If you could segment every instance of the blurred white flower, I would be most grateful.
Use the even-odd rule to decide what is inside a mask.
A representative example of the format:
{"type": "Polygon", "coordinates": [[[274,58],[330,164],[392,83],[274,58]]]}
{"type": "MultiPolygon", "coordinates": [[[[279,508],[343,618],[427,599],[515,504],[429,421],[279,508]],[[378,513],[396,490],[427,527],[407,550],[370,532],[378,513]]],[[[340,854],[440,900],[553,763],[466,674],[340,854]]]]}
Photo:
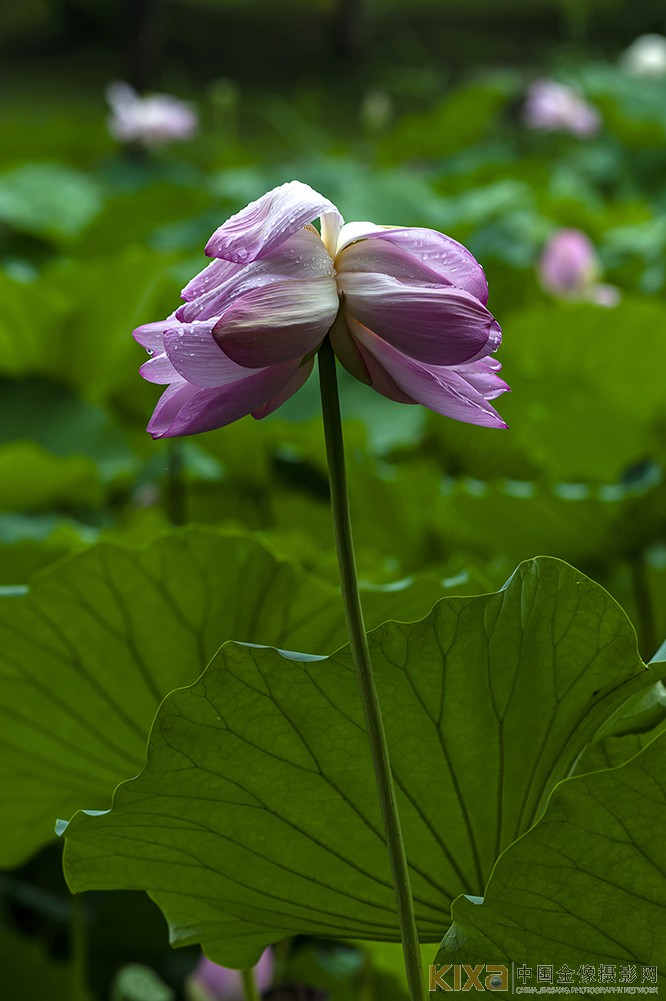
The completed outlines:
{"type": "Polygon", "coordinates": [[[627,73],[633,76],[656,79],[666,77],[666,36],[652,33],[642,35],[635,39],[620,57],[620,65],[627,73]]]}
{"type": "Polygon", "coordinates": [[[571,87],[551,79],[538,79],[529,86],[523,108],[523,120],[529,128],[547,131],[565,131],[581,137],[590,136],[598,132],[601,122],[599,112],[576,91],[571,87]]]}
{"type": "Polygon", "coordinates": [[[114,138],[123,143],[137,143],[147,148],[154,149],[176,141],[185,141],[193,137],[198,127],[198,117],[194,109],[188,104],[170,95],[164,94],[152,94],[142,98],[127,82],[115,81],[107,86],[105,95],[111,109],[111,114],[107,122],[109,131],[114,138]]]}
{"type": "Polygon", "coordinates": [[[538,265],[539,280],[544,290],[555,296],[571,300],[585,300],[607,307],[615,306],[619,302],[620,292],[616,287],[597,282],[601,272],[601,265],[594,246],[587,236],[580,230],[563,228],[555,231],[544,247],[538,265]]]}

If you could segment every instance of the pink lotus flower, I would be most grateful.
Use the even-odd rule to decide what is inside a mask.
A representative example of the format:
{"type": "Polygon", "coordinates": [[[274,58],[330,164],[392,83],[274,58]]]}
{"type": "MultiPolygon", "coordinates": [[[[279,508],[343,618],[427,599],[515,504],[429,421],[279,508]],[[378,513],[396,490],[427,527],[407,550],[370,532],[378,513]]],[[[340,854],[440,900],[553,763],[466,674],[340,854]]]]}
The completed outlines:
{"type": "Polygon", "coordinates": [[[603,284],[598,282],[601,272],[601,265],[595,249],[591,241],[582,231],[574,229],[559,229],[552,235],[543,249],[538,266],[539,279],[543,288],[552,294],[566,299],[591,301],[604,306],[615,306],[620,298],[619,290],[613,286],[603,284]]]}
{"type": "Polygon", "coordinates": [[[144,324],[133,335],[153,356],[140,370],[146,380],[168,385],[147,428],[155,438],[194,434],[224,426],[250,413],[258,419],[271,413],[302,386],[312,370],[315,354],[328,333],[339,360],[352,374],[388,398],[403,403],[417,403],[458,420],[490,427],[507,426],[488,402],[508,388],[496,373],[501,365],[490,356],[500,344],[501,330],[486,306],[487,285],[482,268],[465,248],[445,235],[428,229],[386,227],[367,223],[344,224],[337,207],[307,185],[294,181],[278,186],[230,218],[209,238],[205,254],[216,259],[183,289],[184,304],[164,321],[144,324]],[[321,235],[310,223],[320,217],[321,235]]]}
{"type": "Polygon", "coordinates": [[[170,95],[164,94],[154,94],[142,97],[127,83],[116,81],[107,87],[106,96],[112,112],[108,122],[109,133],[122,143],[135,142],[147,148],[157,148],[174,141],[184,141],[193,137],[198,127],[197,115],[190,105],[170,95]]]}
{"type": "Polygon", "coordinates": [[[542,79],[533,82],[528,89],[523,111],[523,120],[529,128],[546,131],[565,131],[581,137],[591,136],[598,132],[601,122],[599,112],[571,87],[551,79],[542,79]]]}
{"type": "MultiPolygon", "coordinates": [[[[202,955],[198,965],[188,979],[186,986],[187,1001],[243,1001],[244,995],[240,971],[220,966],[202,955]]],[[[266,949],[254,969],[255,980],[260,994],[270,986],[273,976],[274,962],[271,950],[266,949]]]]}

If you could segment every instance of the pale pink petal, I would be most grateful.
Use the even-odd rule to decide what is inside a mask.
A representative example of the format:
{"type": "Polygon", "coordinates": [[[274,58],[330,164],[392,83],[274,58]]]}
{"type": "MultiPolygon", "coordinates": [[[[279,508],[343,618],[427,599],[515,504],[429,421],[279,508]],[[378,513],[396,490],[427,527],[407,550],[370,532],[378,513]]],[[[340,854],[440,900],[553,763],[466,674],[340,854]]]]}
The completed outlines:
{"type": "Polygon", "coordinates": [[[394,402],[405,404],[416,404],[416,400],[399,387],[388,371],[359,340],[357,347],[369,374],[369,383],[372,389],[394,402]]]}
{"type": "Polygon", "coordinates": [[[139,368],[140,375],[149,382],[166,385],[175,381],[179,381],[180,377],[166,355],[164,349],[164,336],[166,331],[178,325],[172,316],[165,320],[141,325],[133,331],[133,337],[153,356],[139,368]]]}
{"type": "Polygon", "coordinates": [[[185,301],[189,302],[213,290],[220,284],[226,281],[244,269],[245,265],[219,259],[214,259],[182,289],[181,296],[185,301]]]}
{"type": "Polygon", "coordinates": [[[386,231],[405,228],[403,227],[382,226],[366,221],[345,223],[339,231],[336,248],[336,255],[339,255],[346,247],[355,242],[386,231]]]}
{"type": "Polygon", "coordinates": [[[348,273],[378,273],[385,274],[404,282],[411,283],[452,286],[454,283],[444,278],[421,261],[405,252],[399,247],[387,241],[370,239],[365,239],[351,244],[336,257],[336,271],[341,275],[348,273]]]}
{"type": "Polygon", "coordinates": [[[297,368],[296,363],[288,363],[250,373],[246,379],[239,379],[222,387],[202,389],[185,382],[168,388],[159,401],[148,428],[153,437],[172,437],[202,433],[228,425],[256,410],[272,399],[292,380],[297,368]]]}
{"type": "Polygon", "coordinates": [[[386,371],[352,334],[342,311],[340,311],[329,333],[330,341],[337,358],[351,375],[393,401],[408,404],[415,402],[398,387],[386,371]]]}
{"type": "Polygon", "coordinates": [[[275,188],[247,206],[227,220],[210,238],[205,249],[206,255],[240,263],[248,263],[265,256],[276,246],[303,227],[317,218],[329,213],[336,219],[342,219],[335,205],[308,185],[294,180],[275,188]]]}
{"type": "Polygon", "coordinates": [[[455,372],[479,392],[486,400],[493,399],[505,392],[510,391],[508,384],[496,374],[497,368],[501,368],[501,364],[494,359],[485,358],[467,365],[456,366],[455,372]],[[491,361],[495,364],[489,365],[491,361]]]}
{"type": "Polygon", "coordinates": [[[163,343],[164,333],[169,327],[174,325],[173,317],[162,321],[152,322],[141,325],[132,331],[132,335],[138,343],[152,353],[161,353],[163,350],[163,343]]]}
{"type": "Polygon", "coordinates": [[[213,335],[226,355],[247,368],[258,368],[302,357],[318,347],[334,321],[339,307],[338,292],[333,278],[316,278],[297,282],[289,281],[257,288],[238,298],[221,316],[213,330],[213,335]]]}
{"type": "Polygon", "coordinates": [[[333,258],[335,255],[338,242],[339,234],[343,226],[343,220],[340,214],[326,213],[321,216],[321,238],[325,246],[333,258]]]}
{"type": "Polygon", "coordinates": [[[166,353],[164,352],[150,359],[141,366],[139,370],[140,375],[147,381],[153,383],[166,385],[179,380],[179,374],[169,359],[166,353]]]}
{"type": "Polygon", "coordinates": [[[340,310],[329,332],[330,341],[336,356],[348,372],[357,379],[366,384],[371,384],[371,378],[363,357],[355,340],[349,330],[342,310],[340,310]]]}
{"type": "Polygon", "coordinates": [[[258,369],[250,370],[239,365],[226,356],[211,333],[217,321],[213,321],[182,324],[168,331],[164,338],[166,352],[171,363],[179,375],[197,387],[208,388],[224,386],[255,373],[258,369]]]}
{"type": "MultiPolygon", "coordinates": [[[[413,402],[421,404],[436,412],[460,421],[488,427],[506,427],[500,416],[478,391],[453,368],[444,368],[425,365],[402,353],[365,326],[352,321],[349,326],[365,357],[372,356],[399,389],[413,402]]],[[[387,395],[378,385],[373,382],[373,387],[387,395]]]]}
{"type": "Polygon", "coordinates": [[[164,436],[182,408],[198,391],[197,387],[192,386],[184,380],[179,380],[168,387],[159,399],[147,428],[148,432],[155,438],[164,436]]]}
{"type": "MultiPolygon", "coordinates": [[[[239,296],[255,288],[288,280],[303,280],[320,277],[334,278],[333,262],[316,231],[308,227],[299,230],[264,257],[245,266],[216,261],[208,267],[212,268],[217,264],[223,265],[210,280],[216,282],[215,286],[178,309],[176,315],[183,323],[198,319],[204,320],[219,315],[239,296]]],[[[202,273],[202,288],[208,269],[202,273]]]]}
{"type": "Polygon", "coordinates": [[[482,268],[468,250],[451,238],[430,229],[418,228],[387,228],[377,230],[366,238],[351,243],[336,257],[336,267],[339,272],[349,271],[387,274],[402,281],[436,284],[448,284],[467,291],[485,305],[488,297],[487,282],[482,268]]]}
{"type": "Polygon", "coordinates": [[[262,406],[256,409],[252,412],[252,416],[256,419],[262,419],[277,410],[281,405],[301,388],[310,376],[314,365],[314,358],[302,364],[301,364],[289,381],[269,400],[262,406]]]}
{"type": "Polygon", "coordinates": [[[371,329],[395,347],[419,361],[442,366],[466,363],[491,353],[501,341],[501,331],[491,313],[470,293],[452,287],[408,286],[386,275],[343,273],[338,275],[338,287],[344,295],[343,306],[347,318],[352,317],[371,329]]]}

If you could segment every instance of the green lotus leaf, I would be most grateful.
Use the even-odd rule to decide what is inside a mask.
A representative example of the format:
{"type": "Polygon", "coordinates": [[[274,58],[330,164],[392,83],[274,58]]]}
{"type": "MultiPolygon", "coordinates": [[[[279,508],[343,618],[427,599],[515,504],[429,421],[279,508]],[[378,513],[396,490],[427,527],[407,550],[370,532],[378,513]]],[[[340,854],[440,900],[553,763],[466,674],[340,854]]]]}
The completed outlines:
{"type": "MultiPolygon", "coordinates": [[[[174,945],[201,941],[211,957],[225,965],[250,966],[266,944],[294,934],[392,941],[399,939],[394,901],[355,674],[348,647],[325,659],[266,648],[226,643],[194,686],[171,693],[161,706],[151,733],[147,766],[139,777],[118,787],[112,810],[96,816],[78,812],[66,829],[65,870],[72,890],[130,888],[147,890],[166,914],[174,945]]],[[[522,564],[499,594],[441,600],[425,620],[413,624],[386,623],[370,634],[369,640],[392,759],[422,941],[440,941],[452,900],[462,893],[481,895],[499,854],[534,824],[555,784],[569,773],[583,749],[610,713],[661,674],[645,668],[637,654],[635,632],[621,609],[602,588],[559,560],[542,558],[522,564]]]]}
{"type": "MultiPolygon", "coordinates": [[[[0,802],[0,865],[15,866],[54,837],[55,820],[81,807],[106,808],[117,783],[139,772],[144,763],[147,735],[160,702],[172,689],[193,683],[223,641],[233,638],[328,653],[342,645],[346,637],[341,599],[336,588],[308,575],[248,535],[193,529],[173,532],[140,549],[102,543],[37,575],[30,588],[5,588],[0,596],[0,777],[4,794],[0,802]]],[[[373,626],[390,616],[421,617],[447,590],[445,583],[424,577],[365,592],[366,621],[373,626]]]]}
{"type": "Polygon", "coordinates": [[[666,740],[662,734],[626,764],[563,781],[555,790],[542,820],[500,856],[481,904],[461,896],[452,907],[453,922],[436,957],[439,964],[514,962],[524,964],[534,973],[535,964],[561,965],[577,971],[581,965],[620,964],[662,968],[662,989],[666,964],[666,941],[661,933],[666,905],[666,844],[662,835],[666,818],[666,740]]]}

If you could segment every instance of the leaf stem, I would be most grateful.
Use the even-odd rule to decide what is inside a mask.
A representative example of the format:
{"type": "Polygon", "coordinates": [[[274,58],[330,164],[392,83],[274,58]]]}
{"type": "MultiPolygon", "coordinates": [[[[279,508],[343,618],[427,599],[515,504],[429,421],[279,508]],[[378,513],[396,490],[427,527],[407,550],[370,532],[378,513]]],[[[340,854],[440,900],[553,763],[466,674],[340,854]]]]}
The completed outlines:
{"type": "Polygon", "coordinates": [[[252,968],[241,969],[240,972],[243,990],[244,1001],[260,1001],[260,997],[257,986],[253,970],[252,968]]]}
{"type": "Polygon", "coordinates": [[[328,467],[335,542],[337,552],[342,595],[352,655],[355,664],[365,718],[378,796],[382,815],[398,913],[410,1001],[423,1001],[425,994],[420,950],[407,860],[396,799],[386,738],[365,629],[357,579],[350,515],[336,369],[335,355],[328,336],[321,346],[318,356],[321,401],[328,467]]]}

